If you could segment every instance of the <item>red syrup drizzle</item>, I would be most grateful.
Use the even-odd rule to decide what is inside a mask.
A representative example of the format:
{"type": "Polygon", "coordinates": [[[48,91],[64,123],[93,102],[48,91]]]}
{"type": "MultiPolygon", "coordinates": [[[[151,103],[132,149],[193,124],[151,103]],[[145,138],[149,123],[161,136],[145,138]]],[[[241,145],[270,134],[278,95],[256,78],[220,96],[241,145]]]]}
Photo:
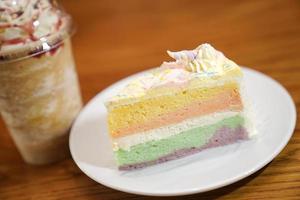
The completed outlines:
{"type": "Polygon", "coordinates": [[[24,39],[18,38],[13,38],[15,39],[8,40],[4,43],[8,44],[13,45],[15,44],[24,43],[24,39]]]}
{"type": "MultiPolygon", "coordinates": [[[[34,35],[34,31],[35,27],[34,26],[34,21],[38,20],[38,15],[34,16],[33,15],[30,21],[23,25],[15,25],[17,24],[9,25],[11,24],[0,25],[0,29],[3,29],[12,27],[16,27],[21,29],[28,34],[28,37],[24,38],[15,38],[10,40],[2,41],[0,43],[0,51],[1,49],[1,45],[4,44],[14,45],[23,43],[24,45],[29,39],[31,42],[35,42],[39,40],[41,38],[36,38],[34,35]]],[[[39,58],[43,55],[47,53],[51,56],[52,56],[56,53],[58,49],[64,45],[62,41],[63,40],[59,40],[52,44],[51,45],[47,43],[50,47],[50,50],[44,50],[42,46],[34,50],[29,52],[28,55],[29,56],[33,55],[33,57],[39,58]]],[[[57,23],[53,26],[55,26],[56,31],[58,31],[62,25],[63,21],[60,17],[57,23]]],[[[16,14],[18,18],[19,17],[24,13],[23,11],[19,11],[15,13],[13,14],[16,14]]],[[[51,4],[56,7],[57,7],[56,1],[55,0],[51,0],[51,4]]],[[[1,55],[0,56],[0,61],[6,59],[6,57],[1,55]]],[[[36,9],[38,9],[38,5],[36,4],[32,6],[36,9]]],[[[5,9],[0,7],[0,11],[5,11],[5,9]]],[[[43,36],[46,37],[48,36],[43,36]]]]}
{"type": "MultiPolygon", "coordinates": [[[[4,41],[2,44],[10,44],[8,45],[21,44],[21,43],[25,44],[28,39],[32,41],[33,42],[40,40],[34,36],[34,27],[33,22],[36,20],[32,19],[27,23],[23,25],[8,25],[10,24],[0,26],[0,29],[3,29],[13,27],[17,27],[23,30],[27,33],[29,37],[27,38],[16,38],[9,40],[4,41]]],[[[57,42],[51,45],[47,44],[50,46],[50,50],[46,50],[45,52],[42,46],[28,53],[28,56],[33,55],[33,57],[38,58],[42,57],[43,54],[49,53],[50,56],[52,56],[56,53],[59,48],[63,46],[63,42],[61,41],[57,41],[57,42]]],[[[62,20],[60,17],[59,19],[55,26],[56,31],[58,31],[62,24],[62,20]]],[[[5,59],[6,58],[0,55],[0,61],[5,59]]],[[[18,16],[20,16],[24,13],[22,12],[23,13],[18,13],[18,16]]]]}

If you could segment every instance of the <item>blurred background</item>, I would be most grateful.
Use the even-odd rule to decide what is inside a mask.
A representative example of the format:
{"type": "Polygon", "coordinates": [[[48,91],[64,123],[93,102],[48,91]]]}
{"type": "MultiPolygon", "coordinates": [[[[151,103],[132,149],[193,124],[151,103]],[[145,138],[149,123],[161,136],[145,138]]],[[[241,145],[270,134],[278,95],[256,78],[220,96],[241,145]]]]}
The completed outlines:
{"type": "MultiPolygon", "coordinates": [[[[187,0],[78,0],[60,0],[67,12],[71,14],[77,26],[77,33],[72,37],[74,53],[83,97],[85,104],[99,92],[116,81],[134,73],[160,65],[164,61],[171,60],[166,53],[167,50],[173,50],[192,49],[205,42],[209,43],[240,65],[249,67],[265,73],[282,83],[289,90],[299,108],[300,100],[300,0],[255,0],[243,1],[235,0],[213,1],[187,0]]],[[[25,165],[1,121],[0,126],[0,199],[68,199],[118,199],[127,197],[133,199],[143,199],[136,196],[115,191],[95,183],[80,172],[71,159],[62,162],[54,165],[41,168],[25,165]],[[26,193],[28,197],[21,198],[26,193]]],[[[250,199],[256,197],[259,191],[266,191],[266,196],[282,198],[291,195],[297,195],[295,188],[299,187],[299,163],[300,149],[299,145],[300,137],[294,134],[289,148],[284,150],[273,162],[271,167],[254,175],[243,181],[220,190],[198,196],[204,199],[225,198],[250,199]],[[276,181],[286,178],[293,183],[282,189],[282,182],[276,181]],[[288,160],[292,170],[285,168],[288,160]],[[276,174],[274,181],[269,174],[276,174]],[[297,174],[287,174],[293,171],[297,174]]],[[[295,130],[299,132],[299,122],[295,130]]],[[[187,199],[194,199],[193,195],[187,199]]]]}
{"type": "Polygon", "coordinates": [[[160,65],[163,61],[170,60],[165,50],[173,50],[192,49],[205,42],[211,43],[217,49],[221,50],[227,56],[241,65],[247,66],[267,73],[275,78],[289,69],[300,63],[299,55],[300,51],[300,1],[271,0],[231,1],[210,1],[188,0],[181,1],[167,0],[154,0],[150,1],[132,0],[113,0],[81,1],[61,0],[66,10],[73,16],[78,28],[73,40],[75,56],[77,63],[84,99],[87,100],[94,96],[97,92],[121,78],[142,70],[160,65]]]}

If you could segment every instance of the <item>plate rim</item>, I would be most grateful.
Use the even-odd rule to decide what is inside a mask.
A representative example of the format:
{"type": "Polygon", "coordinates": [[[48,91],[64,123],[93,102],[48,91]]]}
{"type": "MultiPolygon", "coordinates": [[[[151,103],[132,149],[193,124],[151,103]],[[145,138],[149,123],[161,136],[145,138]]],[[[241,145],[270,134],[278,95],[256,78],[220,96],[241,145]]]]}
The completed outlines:
{"type": "Polygon", "coordinates": [[[151,69],[144,70],[128,76],[116,81],[110,85],[99,92],[86,103],[74,121],[70,130],[69,141],[69,147],[72,159],[81,171],[87,176],[91,179],[100,184],[107,187],[123,192],[147,196],[180,196],[206,192],[227,186],[239,181],[255,173],[260,170],[268,164],[286,147],[292,136],[296,127],[297,115],[296,107],[293,99],[287,89],[276,80],[265,74],[259,71],[243,66],[242,67],[242,71],[246,70],[264,77],[266,79],[274,83],[277,87],[281,89],[283,93],[287,96],[290,103],[292,114],[291,119],[291,123],[289,129],[285,132],[287,133],[285,141],[281,142],[273,153],[264,160],[264,162],[261,162],[251,168],[251,170],[247,170],[245,173],[237,175],[229,179],[223,180],[216,184],[211,185],[204,188],[197,188],[185,189],[181,191],[177,192],[144,192],[139,190],[124,188],[104,181],[98,180],[89,174],[88,170],[85,170],[76,160],[76,156],[72,147],[72,142],[74,135],[74,126],[79,120],[84,110],[98,98],[105,93],[116,86],[129,79],[133,78],[151,70],[151,69]]]}

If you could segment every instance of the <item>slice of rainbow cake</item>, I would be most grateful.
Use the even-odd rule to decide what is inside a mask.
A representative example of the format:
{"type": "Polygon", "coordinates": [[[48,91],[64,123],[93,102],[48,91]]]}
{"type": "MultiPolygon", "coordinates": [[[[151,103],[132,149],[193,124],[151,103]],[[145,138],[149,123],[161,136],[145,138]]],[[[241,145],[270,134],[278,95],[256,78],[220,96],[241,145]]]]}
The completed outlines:
{"type": "Polygon", "coordinates": [[[242,73],[239,66],[208,44],[203,44],[193,50],[187,50],[167,53],[176,60],[172,62],[165,62],[159,67],[147,72],[131,81],[124,89],[106,102],[108,113],[108,125],[117,164],[120,170],[130,170],[144,167],[183,157],[209,148],[231,144],[248,138],[248,133],[245,127],[244,107],[240,92],[240,83],[242,79],[242,73]]]}

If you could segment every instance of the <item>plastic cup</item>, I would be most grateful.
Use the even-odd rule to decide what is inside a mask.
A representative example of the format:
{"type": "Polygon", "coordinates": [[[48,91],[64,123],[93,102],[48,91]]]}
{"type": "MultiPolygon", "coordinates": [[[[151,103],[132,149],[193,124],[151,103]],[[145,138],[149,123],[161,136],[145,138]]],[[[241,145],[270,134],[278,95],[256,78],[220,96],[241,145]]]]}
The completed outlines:
{"type": "MultiPolygon", "coordinates": [[[[23,45],[13,45],[4,51],[0,52],[0,109],[2,117],[13,139],[23,158],[27,163],[34,164],[48,164],[65,158],[69,156],[68,141],[69,131],[72,124],[82,106],[80,91],[72,51],[70,37],[72,30],[71,18],[62,11],[58,10],[65,23],[62,27],[52,34],[40,37],[33,41],[29,41],[23,42],[23,45]]],[[[40,23],[44,22],[41,19],[40,23]]]]}

